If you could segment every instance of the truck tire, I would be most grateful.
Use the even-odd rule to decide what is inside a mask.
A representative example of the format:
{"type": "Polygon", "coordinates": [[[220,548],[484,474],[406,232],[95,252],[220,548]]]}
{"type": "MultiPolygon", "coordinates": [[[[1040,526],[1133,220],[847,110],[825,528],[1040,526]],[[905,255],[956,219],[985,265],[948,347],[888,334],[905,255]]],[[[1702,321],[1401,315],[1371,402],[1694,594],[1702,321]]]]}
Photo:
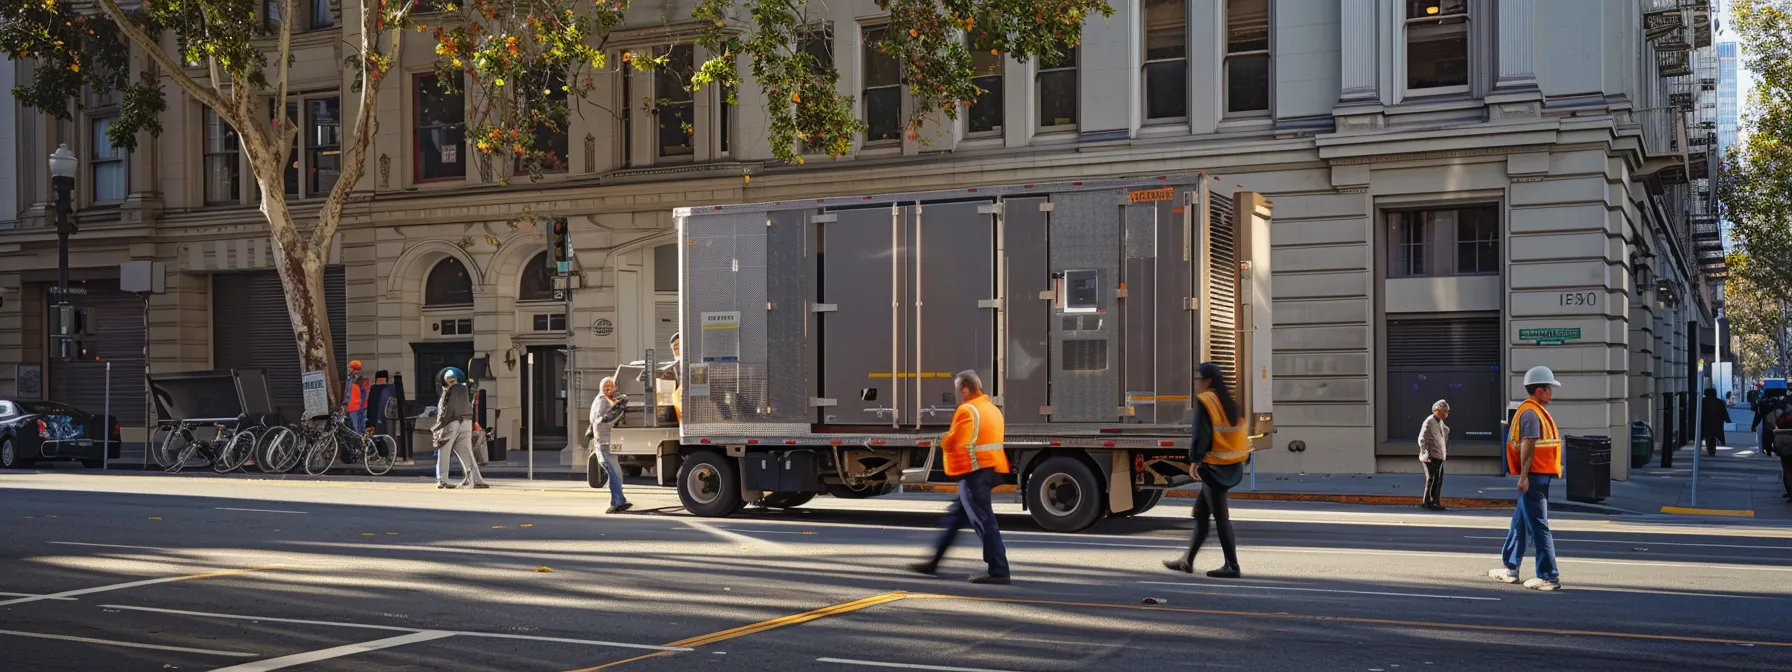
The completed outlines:
{"type": "Polygon", "coordinates": [[[1106,512],[1105,499],[1094,472],[1088,464],[1076,458],[1062,455],[1050,458],[1033,470],[1027,480],[1027,507],[1034,521],[1046,530],[1065,533],[1082,531],[1101,519],[1106,512]]]}
{"type": "Polygon", "coordinates": [[[739,473],[734,461],[718,453],[706,451],[692,454],[685,459],[678,475],[678,494],[684,508],[694,515],[701,517],[726,517],[738,511],[745,503],[741,500],[739,473]]]}
{"type": "Polygon", "coordinates": [[[602,464],[598,458],[598,456],[595,452],[588,457],[587,466],[587,480],[588,486],[594,489],[601,489],[607,487],[608,474],[607,470],[603,468],[602,464]]]}
{"type": "Polygon", "coordinates": [[[815,497],[817,493],[809,492],[774,492],[765,496],[759,503],[762,507],[782,509],[794,508],[810,501],[815,497]]]}
{"type": "Polygon", "coordinates": [[[861,499],[880,496],[895,492],[900,485],[896,483],[877,483],[854,487],[843,484],[826,484],[827,493],[835,498],[846,499],[861,499]]]}
{"type": "Polygon", "coordinates": [[[1156,489],[1135,489],[1133,495],[1134,506],[1130,511],[1114,513],[1115,517],[1128,517],[1140,515],[1150,510],[1159,504],[1165,495],[1166,490],[1156,489]]]}

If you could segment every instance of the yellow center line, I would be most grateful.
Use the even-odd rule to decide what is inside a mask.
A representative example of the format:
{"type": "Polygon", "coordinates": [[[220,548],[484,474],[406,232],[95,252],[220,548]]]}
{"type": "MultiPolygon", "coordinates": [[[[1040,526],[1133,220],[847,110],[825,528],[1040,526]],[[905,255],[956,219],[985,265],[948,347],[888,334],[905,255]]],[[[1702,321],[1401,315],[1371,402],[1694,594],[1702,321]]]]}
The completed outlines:
{"type": "Polygon", "coordinates": [[[910,593],[906,598],[992,602],[1014,604],[1149,611],[1268,619],[1398,626],[1439,629],[1534,634],[1565,635],[1716,644],[1764,646],[1792,648],[1792,642],[1764,641],[1673,635],[1561,629],[1542,627],[1508,626],[1318,615],[1281,612],[1262,612],[1203,609],[1014,598],[969,596],[941,594],[910,593]]]}
{"type": "MultiPolygon", "coordinates": [[[[767,620],[720,631],[679,640],[665,645],[672,647],[697,647],[783,627],[795,625],[834,615],[842,614],[911,597],[907,592],[895,591],[861,599],[767,620]]],[[[642,660],[670,655],[673,652],[656,652],[592,667],[577,669],[568,672],[595,672],[642,660]]]]}

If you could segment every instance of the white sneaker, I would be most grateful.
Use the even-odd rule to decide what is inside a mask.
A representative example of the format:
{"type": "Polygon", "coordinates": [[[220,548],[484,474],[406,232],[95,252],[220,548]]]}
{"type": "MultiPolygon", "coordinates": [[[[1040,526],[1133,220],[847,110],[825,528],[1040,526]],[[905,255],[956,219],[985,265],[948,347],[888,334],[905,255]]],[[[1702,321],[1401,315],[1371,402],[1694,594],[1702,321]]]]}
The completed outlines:
{"type": "Polygon", "coordinates": [[[1523,585],[1524,588],[1542,591],[1552,591],[1559,590],[1561,587],[1559,580],[1534,578],[1526,581],[1523,585]]]}
{"type": "Polygon", "coordinates": [[[1509,584],[1518,583],[1518,572],[1515,570],[1501,568],[1489,570],[1488,574],[1489,578],[1509,584]]]}

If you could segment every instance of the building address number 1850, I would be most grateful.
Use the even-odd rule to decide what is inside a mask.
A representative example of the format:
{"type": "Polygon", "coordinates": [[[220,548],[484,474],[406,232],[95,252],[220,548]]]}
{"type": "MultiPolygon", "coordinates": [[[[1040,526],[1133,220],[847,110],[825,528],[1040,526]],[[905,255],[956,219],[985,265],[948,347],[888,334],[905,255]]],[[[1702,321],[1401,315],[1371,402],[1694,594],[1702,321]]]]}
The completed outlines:
{"type": "Polygon", "coordinates": [[[1559,295],[1560,306],[1594,306],[1598,305],[1598,293],[1594,292],[1564,292],[1559,295]]]}

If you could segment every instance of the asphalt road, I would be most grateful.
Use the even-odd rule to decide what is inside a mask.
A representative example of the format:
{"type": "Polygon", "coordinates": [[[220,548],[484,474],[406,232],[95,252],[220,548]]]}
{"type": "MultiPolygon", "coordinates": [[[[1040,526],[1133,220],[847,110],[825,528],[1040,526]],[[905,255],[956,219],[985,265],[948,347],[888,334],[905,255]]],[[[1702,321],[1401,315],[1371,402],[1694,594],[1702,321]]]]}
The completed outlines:
{"type": "MultiPolygon", "coordinates": [[[[1159,566],[1187,538],[1185,513],[1165,507],[1142,519],[1111,521],[1081,536],[1044,533],[1017,516],[1003,517],[1017,580],[1013,586],[975,586],[961,580],[979,568],[969,532],[940,578],[917,577],[900,569],[921,554],[942,501],[925,498],[847,502],[823,498],[803,509],[714,520],[685,516],[668,491],[630,486],[636,513],[602,516],[606,496],[578,485],[501,483],[486,491],[438,491],[428,481],[117,475],[0,472],[0,659],[8,670],[808,670],[1163,670],[1197,668],[1257,670],[1792,670],[1792,527],[1646,518],[1556,517],[1566,590],[1543,594],[1487,580],[1505,525],[1502,512],[1423,513],[1404,509],[1240,503],[1236,506],[1245,580],[1225,581],[1169,573],[1159,566]]],[[[1219,564],[1216,545],[1197,560],[1203,570],[1219,564]]]]}

